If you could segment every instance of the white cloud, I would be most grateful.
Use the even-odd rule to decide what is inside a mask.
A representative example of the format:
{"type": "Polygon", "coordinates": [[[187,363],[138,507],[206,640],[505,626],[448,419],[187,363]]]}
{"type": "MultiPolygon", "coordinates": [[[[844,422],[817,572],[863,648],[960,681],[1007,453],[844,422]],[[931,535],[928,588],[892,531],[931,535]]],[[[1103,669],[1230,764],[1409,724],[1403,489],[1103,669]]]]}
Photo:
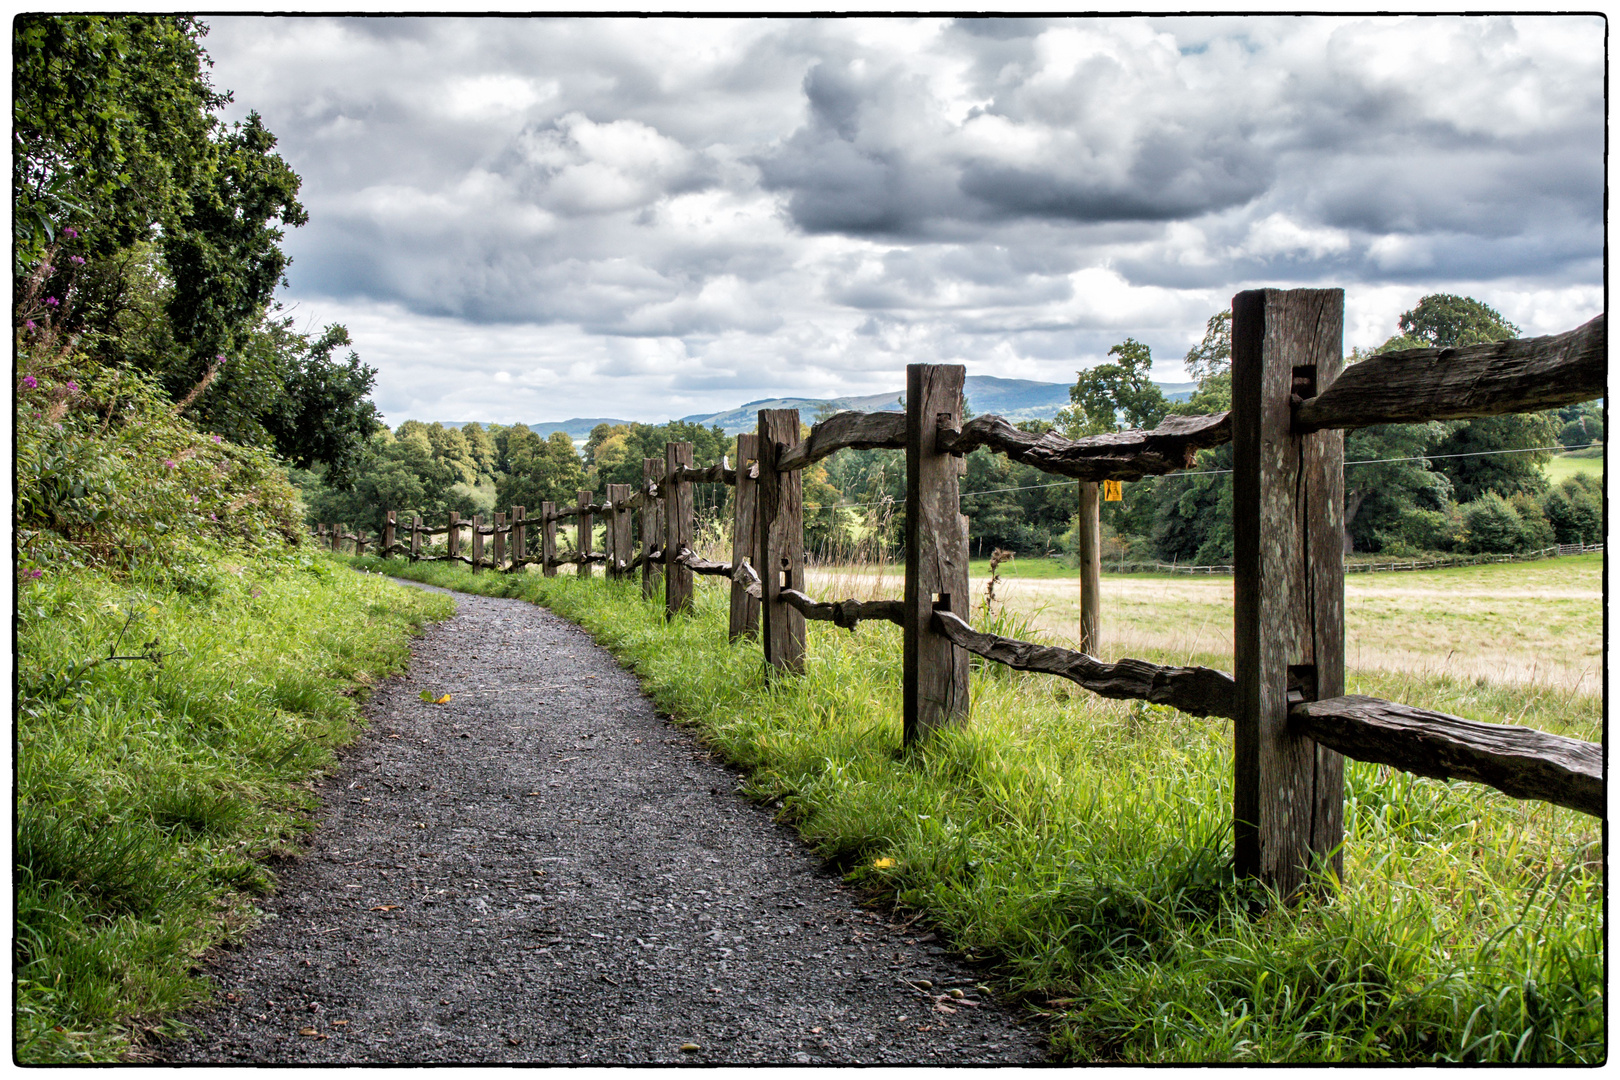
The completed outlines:
{"type": "Polygon", "coordinates": [[[1347,292],[1346,345],[1375,345],[1396,332],[1396,318],[1429,291],[1474,294],[1533,334],[1569,329],[1602,307],[1604,60],[1601,19],[1560,17],[1342,17],[999,20],[216,18],[207,41],[216,85],[236,92],[232,118],[258,109],[300,175],[311,224],[288,235],[290,297],[313,322],[347,322],[362,358],[380,369],[377,400],[389,418],[540,420],[610,414],[660,420],[781,393],[833,396],[895,389],[907,362],[955,360],[982,374],[1067,381],[1128,334],[1153,346],[1157,378],[1182,381],[1181,356],[1236,290],[1255,286],[1342,285],[1347,292]]]}

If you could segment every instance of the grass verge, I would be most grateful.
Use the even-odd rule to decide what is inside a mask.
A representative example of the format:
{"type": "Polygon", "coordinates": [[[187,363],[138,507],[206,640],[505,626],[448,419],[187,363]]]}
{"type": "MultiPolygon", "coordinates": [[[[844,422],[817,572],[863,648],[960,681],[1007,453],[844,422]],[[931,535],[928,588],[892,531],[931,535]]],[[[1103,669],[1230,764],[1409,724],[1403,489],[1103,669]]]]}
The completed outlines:
{"type": "MultiPolygon", "coordinates": [[[[659,606],[642,602],[638,584],[369,561],[365,565],[460,590],[533,599],[582,624],[638,673],[653,700],[746,774],[752,796],[775,803],[816,851],[883,900],[918,913],[965,955],[994,963],[1004,989],[1050,1019],[1053,1050],[1062,1060],[1130,1062],[1599,1062],[1605,1059],[1601,824],[1562,808],[1508,799],[1478,785],[1439,783],[1352,761],[1346,772],[1346,885],[1324,882],[1321,900],[1254,913],[1252,886],[1231,875],[1231,725],[1141,703],[1104,702],[1054,678],[977,666],[972,679],[973,721],[911,754],[901,752],[899,629],[867,622],[852,633],[812,623],[805,675],[767,680],[754,644],[726,644],[726,589],[700,584],[694,616],[666,624],[659,606]]],[[[1466,715],[1501,721],[1513,693],[1410,682],[1407,691],[1435,694],[1466,715]]]]}
{"type": "Polygon", "coordinates": [[[366,689],[407,659],[409,633],[453,610],[448,598],[395,587],[304,551],[287,555],[200,562],[183,578],[116,577],[89,569],[25,579],[18,589],[16,766],[14,1059],[20,1063],[106,1062],[128,1055],[150,1032],[174,1032],[173,1013],[207,998],[210,988],[194,976],[198,956],[252,922],[251,898],[275,887],[265,861],[287,852],[310,824],[310,778],[333,764],[333,750],[355,736],[366,689]]]}

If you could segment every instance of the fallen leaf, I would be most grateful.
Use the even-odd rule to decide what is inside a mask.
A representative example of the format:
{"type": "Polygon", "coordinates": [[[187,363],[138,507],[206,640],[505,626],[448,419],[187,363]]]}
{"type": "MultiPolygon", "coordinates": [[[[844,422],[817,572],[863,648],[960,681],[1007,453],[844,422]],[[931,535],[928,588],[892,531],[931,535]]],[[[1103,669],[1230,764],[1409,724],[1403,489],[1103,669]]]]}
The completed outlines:
{"type": "Polygon", "coordinates": [[[681,1045],[679,1049],[684,1052],[693,1052],[698,1051],[702,1048],[697,1044],[693,1042],[688,1042],[681,1045]]]}
{"type": "Polygon", "coordinates": [[[398,909],[403,905],[380,905],[369,908],[372,911],[389,911],[398,909]]]}
{"type": "Polygon", "coordinates": [[[447,693],[434,700],[434,704],[441,704],[448,703],[451,699],[451,695],[447,693]]]}
{"type": "Polygon", "coordinates": [[[958,1010],[939,1001],[934,1004],[934,1011],[947,1014],[954,1014],[958,1010]]]}
{"type": "Polygon", "coordinates": [[[306,1028],[300,1029],[299,1034],[302,1036],[317,1037],[321,1034],[315,1028],[306,1028]]]}
{"type": "Polygon", "coordinates": [[[331,1026],[335,1027],[339,1027],[348,1025],[351,1022],[347,1020],[336,1020],[331,1022],[331,1026]]]}
{"type": "Polygon", "coordinates": [[[876,869],[887,869],[895,866],[895,860],[892,858],[885,857],[872,860],[872,866],[876,869]]]}
{"type": "Polygon", "coordinates": [[[526,796],[540,796],[542,793],[538,791],[533,791],[526,793],[526,796]]]}

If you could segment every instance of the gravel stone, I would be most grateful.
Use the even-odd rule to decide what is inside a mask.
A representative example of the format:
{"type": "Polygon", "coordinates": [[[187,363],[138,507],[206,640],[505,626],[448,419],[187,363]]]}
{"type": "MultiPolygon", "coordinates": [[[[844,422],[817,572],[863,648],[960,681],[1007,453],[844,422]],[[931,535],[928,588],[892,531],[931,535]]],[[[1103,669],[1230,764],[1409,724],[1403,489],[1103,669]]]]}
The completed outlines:
{"type": "Polygon", "coordinates": [[[157,1057],[172,1063],[1017,1064],[1046,1061],[1043,1036],[976,987],[983,975],[920,932],[860,906],[858,895],[765,809],[736,794],[739,779],[655,710],[636,680],[578,626],[528,602],[455,594],[458,612],[414,641],[409,669],[380,686],[366,707],[370,727],[342,755],[339,770],[315,785],[325,814],[305,856],[283,868],[261,925],[209,961],[217,989],[213,1006],[185,1016],[195,1035],[157,1048],[157,1057]],[[421,690],[452,694],[444,706],[420,701],[421,690]]]}

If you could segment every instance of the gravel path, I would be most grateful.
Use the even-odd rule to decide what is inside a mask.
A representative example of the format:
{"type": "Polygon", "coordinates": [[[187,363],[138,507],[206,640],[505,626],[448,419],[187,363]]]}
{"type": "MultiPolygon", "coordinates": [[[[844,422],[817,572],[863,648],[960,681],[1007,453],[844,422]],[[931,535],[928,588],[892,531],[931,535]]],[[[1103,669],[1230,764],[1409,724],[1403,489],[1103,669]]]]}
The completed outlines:
{"type": "Polygon", "coordinates": [[[1044,1060],[1043,1039],[975,986],[978,975],[931,939],[868,910],[793,834],[736,793],[738,778],[657,713],[633,677],[580,628],[530,603],[457,594],[458,613],[416,640],[409,671],[379,687],[366,710],[372,721],[334,775],[316,785],[326,813],[306,856],[284,870],[263,924],[211,965],[218,987],[214,1009],[186,1017],[199,1034],[160,1050],[168,1062],[353,1063],[1030,1063],[1044,1060]],[[452,694],[445,706],[422,703],[422,689],[452,694]]]}

